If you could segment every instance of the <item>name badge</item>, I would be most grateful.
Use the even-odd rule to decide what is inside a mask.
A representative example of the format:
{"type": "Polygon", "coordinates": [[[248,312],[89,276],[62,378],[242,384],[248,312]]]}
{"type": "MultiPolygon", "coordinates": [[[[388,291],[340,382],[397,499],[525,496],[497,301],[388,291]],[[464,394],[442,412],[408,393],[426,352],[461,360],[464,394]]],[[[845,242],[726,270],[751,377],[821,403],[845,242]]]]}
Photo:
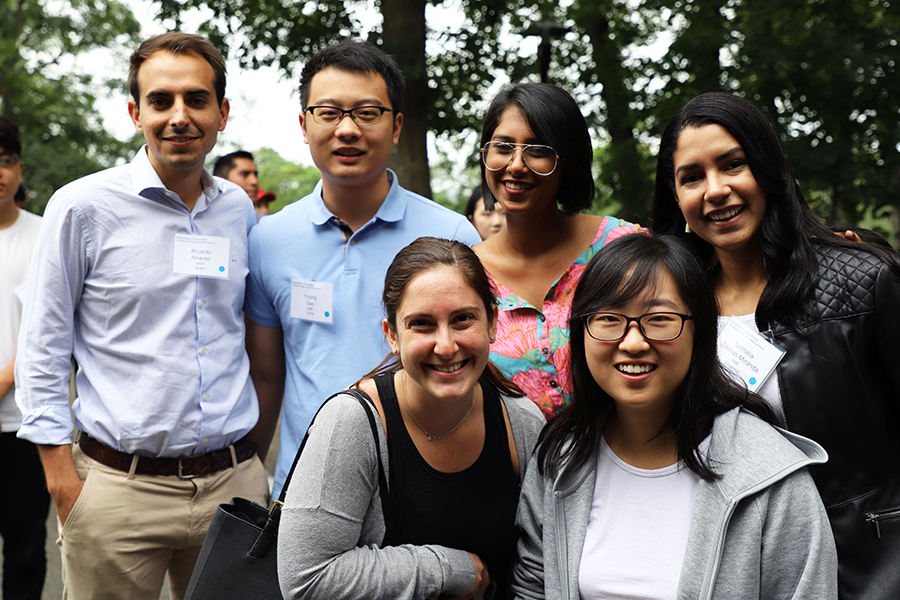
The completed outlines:
{"type": "Polygon", "coordinates": [[[221,279],[228,279],[230,256],[230,239],[222,237],[176,234],[174,247],[173,272],[177,274],[199,277],[221,279]]]}
{"type": "Polygon", "coordinates": [[[718,356],[720,361],[734,380],[745,385],[752,392],[757,392],[787,352],[768,341],[765,337],[741,324],[737,319],[731,318],[718,336],[718,356]]]}
{"type": "Polygon", "coordinates": [[[290,314],[293,318],[329,324],[333,324],[333,283],[295,280],[291,279],[291,305],[290,314]]]}

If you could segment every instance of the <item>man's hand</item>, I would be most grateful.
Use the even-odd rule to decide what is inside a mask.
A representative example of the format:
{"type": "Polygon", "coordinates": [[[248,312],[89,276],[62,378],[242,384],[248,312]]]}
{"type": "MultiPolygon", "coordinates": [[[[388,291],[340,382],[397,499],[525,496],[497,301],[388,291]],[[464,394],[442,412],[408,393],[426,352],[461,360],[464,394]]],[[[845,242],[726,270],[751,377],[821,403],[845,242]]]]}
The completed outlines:
{"type": "Polygon", "coordinates": [[[54,502],[60,523],[64,526],[83,487],[83,483],[79,477],[74,462],[71,445],[56,446],[44,445],[37,445],[44,468],[48,490],[54,502]]]}

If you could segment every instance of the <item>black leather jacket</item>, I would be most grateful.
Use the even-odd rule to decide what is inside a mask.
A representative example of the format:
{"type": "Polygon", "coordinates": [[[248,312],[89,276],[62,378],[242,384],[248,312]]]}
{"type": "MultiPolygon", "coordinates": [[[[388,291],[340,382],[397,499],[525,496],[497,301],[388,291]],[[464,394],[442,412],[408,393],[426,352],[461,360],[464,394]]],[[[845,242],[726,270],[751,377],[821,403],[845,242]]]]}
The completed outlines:
{"type": "Polygon", "coordinates": [[[830,518],[838,550],[840,597],[849,600],[900,600],[900,280],[883,261],[866,252],[819,246],[820,278],[811,294],[811,306],[818,318],[802,317],[802,335],[780,323],[771,323],[777,344],[787,351],[777,370],[787,428],[819,442],[829,454],[829,463],[810,468],[830,518]]]}

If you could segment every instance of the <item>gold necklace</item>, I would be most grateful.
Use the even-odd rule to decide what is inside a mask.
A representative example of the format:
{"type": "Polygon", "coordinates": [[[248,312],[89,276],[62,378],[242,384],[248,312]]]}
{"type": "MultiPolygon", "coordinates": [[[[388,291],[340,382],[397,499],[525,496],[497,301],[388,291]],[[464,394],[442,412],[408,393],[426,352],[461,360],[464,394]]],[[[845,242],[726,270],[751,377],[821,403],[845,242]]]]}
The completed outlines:
{"type": "Polygon", "coordinates": [[[406,389],[406,377],[401,378],[401,390],[403,397],[404,403],[410,415],[416,424],[424,433],[428,442],[430,442],[436,439],[439,440],[455,431],[464,423],[475,407],[477,395],[477,386],[473,387],[473,398],[472,403],[467,413],[458,424],[448,431],[440,435],[433,435],[427,432],[427,431],[416,418],[409,405],[406,389]]]}

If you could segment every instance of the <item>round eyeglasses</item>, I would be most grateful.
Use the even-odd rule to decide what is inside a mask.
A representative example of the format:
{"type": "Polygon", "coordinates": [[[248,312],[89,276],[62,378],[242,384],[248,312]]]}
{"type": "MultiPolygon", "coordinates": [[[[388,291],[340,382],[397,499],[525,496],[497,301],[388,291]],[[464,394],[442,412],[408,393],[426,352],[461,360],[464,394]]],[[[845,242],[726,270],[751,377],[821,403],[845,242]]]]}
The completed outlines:
{"type": "Polygon", "coordinates": [[[20,161],[18,157],[12,154],[5,154],[0,157],[0,168],[7,169],[11,169],[15,167],[20,161]]]}
{"type": "Polygon", "coordinates": [[[631,322],[636,322],[642,335],[649,341],[670,341],[679,337],[683,331],[685,321],[692,320],[692,316],[671,312],[654,312],[645,314],[638,317],[629,317],[618,313],[608,312],[598,312],[582,316],[588,335],[597,340],[610,342],[618,341],[624,338],[631,322]]]}
{"type": "Polygon", "coordinates": [[[482,157],[485,167],[491,171],[498,171],[507,167],[513,159],[517,149],[521,150],[524,164],[538,176],[547,176],[553,173],[558,163],[558,155],[552,147],[544,145],[523,144],[517,143],[492,141],[485,144],[481,150],[482,157]]]}
{"type": "Polygon", "coordinates": [[[328,106],[310,106],[305,110],[311,113],[316,123],[326,126],[335,126],[348,114],[357,125],[369,126],[378,124],[381,120],[384,112],[396,112],[392,109],[380,106],[362,106],[347,110],[336,107],[328,106]]]}

